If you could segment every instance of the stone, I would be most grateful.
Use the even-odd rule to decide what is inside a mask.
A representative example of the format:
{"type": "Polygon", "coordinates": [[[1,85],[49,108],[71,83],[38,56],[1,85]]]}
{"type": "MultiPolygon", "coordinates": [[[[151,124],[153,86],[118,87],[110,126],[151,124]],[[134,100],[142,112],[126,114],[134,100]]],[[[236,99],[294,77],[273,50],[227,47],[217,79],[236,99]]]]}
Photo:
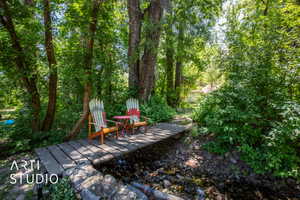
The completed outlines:
{"type": "Polygon", "coordinates": [[[175,176],[180,180],[184,180],[184,176],[182,176],[178,174],[175,176]]]}
{"type": "Polygon", "coordinates": [[[136,199],[143,200],[148,200],[148,198],[143,192],[136,188],[130,185],[127,185],[127,188],[130,189],[130,190],[135,192],[138,196],[138,198],[136,199]]]}
{"type": "Polygon", "coordinates": [[[99,200],[99,197],[97,196],[87,189],[83,189],[80,193],[82,199],[85,200],[99,200]]]}
{"type": "Polygon", "coordinates": [[[79,187],[80,194],[83,195],[82,198],[83,199],[92,199],[95,197],[99,198],[98,199],[103,196],[103,188],[101,182],[103,181],[103,177],[102,174],[99,174],[92,176],[82,182],[79,187]]]}
{"type": "Polygon", "coordinates": [[[157,172],[161,174],[164,174],[164,169],[163,168],[159,168],[158,170],[157,168],[157,172]]]}
{"type": "Polygon", "coordinates": [[[117,181],[113,176],[109,175],[105,175],[103,181],[102,180],[103,193],[103,197],[109,197],[113,196],[117,189],[117,185],[118,185],[117,181]]]}
{"type": "Polygon", "coordinates": [[[75,168],[70,169],[66,171],[66,176],[69,176],[70,180],[74,186],[74,187],[76,190],[80,190],[79,187],[82,182],[92,176],[97,174],[98,178],[103,178],[103,175],[95,169],[94,168],[93,166],[88,164],[83,164],[85,165],[79,165],[75,168]]]}
{"type": "Polygon", "coordinates": [[[197,195],[195,199],[198,200],[205,200],[205,193],[202,189],[198,187],[196,190],[197,195]]]}
{"type": "Polygon", "coordinates": [[[165,188],[167,188],[171,186],[172,185],[170,181],[166,179],[164,181],[163,179],[163,184],[165,188]]]}
{"type": "Polygon", "coordinates": [[[230,159],[230,163],[231,161],[234,165],[235,164],[237,163],[237,159],[236,161],[232,156],[230,159]]]}
{"type": "Polygon", "coordinates": [[[144,200],[148,200],[147,196],[143,193],[137,189],[131,186],[127,185],[120,185],[118,188],[118,189],[114,195],[111,199],[112,200],[137,200],[135,199],[144,200]]]}

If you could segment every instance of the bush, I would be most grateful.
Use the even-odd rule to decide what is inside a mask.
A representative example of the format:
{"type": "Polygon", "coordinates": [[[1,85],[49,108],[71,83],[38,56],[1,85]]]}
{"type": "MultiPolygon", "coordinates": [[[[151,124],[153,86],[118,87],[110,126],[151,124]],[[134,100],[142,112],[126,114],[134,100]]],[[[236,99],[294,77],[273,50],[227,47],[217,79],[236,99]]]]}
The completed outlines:
{"type": "Polygon", "coordinates": [[[50,198],[48,199],[55,200],[75,200],[77,199],[74,191],[68,178],[63,178],[56,184],[51,185],[50,188],[50,198]]]}
{"type": "Polygon", "coordinates": [[[299,150],[300,132],[300,105],[295,102],[287,101],[282,101],[279,97],[266,100],[265,97],[257,94],[255,89],[237,85],[235,86],[226,86],[219,90],[211,94],[201,102],[199,107],[193,115],[193,119],[208,133],[214,133],[216,137],[214,141],[205,145],[208,150],[218,153],[224,153],[233,149],[238,150],[241,154],[242,159],[246,161],[257,173],[263,173],[270,172],[277,176],[288,177],[288,176],[299,177],[300,167],[300,154],[299,150]]]}
{"type": "Polygon", "coordinates": [[[167,121],[173,118],[173,117],[176,113],[174,109],[167,105],[166,101],[162,98],[158,96],[154,96],[145,104],[141,105],[141,113],[148,118],[150,118],[150,123],[158,122],[167,121]]]}

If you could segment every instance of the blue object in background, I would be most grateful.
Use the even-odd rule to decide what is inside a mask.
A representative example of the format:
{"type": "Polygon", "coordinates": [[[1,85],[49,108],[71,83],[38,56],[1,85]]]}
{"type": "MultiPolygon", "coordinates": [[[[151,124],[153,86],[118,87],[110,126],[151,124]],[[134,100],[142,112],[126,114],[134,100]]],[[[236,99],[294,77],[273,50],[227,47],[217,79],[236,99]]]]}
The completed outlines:
{"type": "Polygon", "coordinates": [[[5,122],[4,120],[4,125],[11,125],[15,123],[15,121],[13,120],[6,120],[5,122]]]}
{"type": "Polygon", "coordinates": [[[15,121],[13,120],[6,120],[5,123],[7,125],[11,125],[15,123],[15,121]]]}

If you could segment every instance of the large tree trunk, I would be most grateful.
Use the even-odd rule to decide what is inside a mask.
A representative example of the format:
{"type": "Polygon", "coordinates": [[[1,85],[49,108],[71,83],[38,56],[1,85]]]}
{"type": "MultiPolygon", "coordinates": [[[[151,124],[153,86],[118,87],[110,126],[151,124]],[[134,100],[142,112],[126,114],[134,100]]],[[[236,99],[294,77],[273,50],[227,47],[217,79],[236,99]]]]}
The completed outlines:
{"type": "Polygon", "coordinates": [[[44,15],[45,37],[45,44],[48,61],[50,75],[49,78],[49,84],[48,105],[47,112],[45,118],[43,122],[42,129],[44,131],[48,131],[50,130],[54,120],[55,116],[56,109],[57,91],[57,72],[55,54],[53,43],[52,35],[51,16],[50,5],[49,0],[44,0],[44,15]]]}
{"type": "MultiPolygon", "coordinates": [[[[177,106],[180,102],[180,99],[182,79],[182,52],[177,52],[176,60],[176,64],[175,81],[175,92],[176,94],[175,103],[177,106]]],[[[178,42],[177,51],[182,51],[179,49],[183,46],[184,32],[183,27],[181,24],[179,28],[178,38],[178,42]]]]}
{"type": "Polygon", "coordinates": [[[129,82],[129,89],[130,89],[135,92],[138,91],[139,87],[139,54],[139,46],[140,42],[141,32],[142,15],[140,7],[140,0],[129,0],[127,1],[129,20],[129,34],[128,55],[129,77],[128,84],[129,82]]]}
{"type": "Polygon", "coordinates": [[[157,59],[157,52],[159,45],[160,36],[161,30],[161,20],[163,13],[163,9],[161,0],[152,0],[147,14],[148,14],[149,24],[148,30],[146,34],[147,41],[145,43],[144,52],[141,63],[140,68],[140,73],[139,96],[142,101],[148,100],[150,96],[153,91],[155,84],[155,67],[157,59]]]}
{"type": "Polygon", "coordinates": [[[86,79],[85,80],[84,92],[83,103],[83,113],[81,117],[77,122],[69,134],[66,138],[68,140],[76,136],[79,132],[83,124],[86,120],[88,116],[89,112],[89,106],[90,96],[92,91],[91,76],[92,65],[93,53],[94,42],[95,34],[97,26],[97,21],[100,4],[101,0],[94,0],[92,9],[91,14],[91,21],[89,27],[89,36],[90,36],[87,40],[85,57],[84,59],[85,67],[84,65],[86,79]]]}
{"type": "Polygon", "coordinates": [[[0,18],[1,22],[5,28],[6,28],[9,33],[12,42],[12,46],[16,53],[15,61],[16,63],[17,71],[31,99],[30,104],[32,108],[32,116],[33,114],[32,123],[32,128],[33,132],[39,131],[40,129],[40,97],[36,83],[36,78],[37,80],[36,74],[31,72],[29,64],[26,59],[19,39],[16,32],[6,0],[1,0],[0,3],[0,7],[3,12],[1,13],[0,18]]]}

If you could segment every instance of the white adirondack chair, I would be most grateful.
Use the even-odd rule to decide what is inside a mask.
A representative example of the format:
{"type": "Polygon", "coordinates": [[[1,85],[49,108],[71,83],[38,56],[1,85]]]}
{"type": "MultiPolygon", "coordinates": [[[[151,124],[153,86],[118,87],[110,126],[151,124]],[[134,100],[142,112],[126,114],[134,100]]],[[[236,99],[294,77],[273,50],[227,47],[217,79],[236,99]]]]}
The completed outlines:
{"type": "Polygon", "coordinates": [[[101,101],[97,99],[92,99],[89,103],[90,114],[89,115],[89,132],[88,139],[90,140],[98,136],[100,136],[100,143],[103,144],[104,142],[104,136],[109,133],[116,132],[116,138],[118,138],[118,123],[114,121],[106,119],[106,114],[104,110],[104,108],[103,101],[101,101]],[[116,123],[114,124],[116,125],[112,127],[108,127],[107,124],[108,121],[116,123]],[[95,132],[92,132],[92,125],[94,125],[95,132]]]}
{"type": "Polygon", "coordinates": [[[147,118],[140,115],[139,104],[138,100],[136,99],[131,98],[126,101],[127,111],[127,115],[131,116],[130,117],[130,122],[132,130],[134,131],[134,128],[138,127],[145,126],[145,133],[147,130],[147,118]],[[142,117],[146,120],[145,121],[141,121],[141,117],[142,117]]]}

